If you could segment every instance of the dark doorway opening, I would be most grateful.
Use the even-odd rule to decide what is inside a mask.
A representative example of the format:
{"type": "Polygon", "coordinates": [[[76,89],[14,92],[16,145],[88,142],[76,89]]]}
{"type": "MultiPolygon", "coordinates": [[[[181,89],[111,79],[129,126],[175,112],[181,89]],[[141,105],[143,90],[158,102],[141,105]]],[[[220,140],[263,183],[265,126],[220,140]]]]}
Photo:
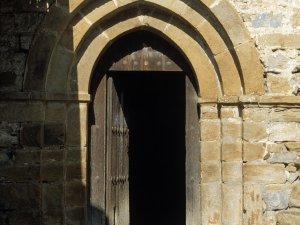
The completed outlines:
{"type": "Polygon", "coordinates": [[[129,129],[129,175],[130,225],[162,225],[169,224],[184,225],[186,220],[185,165],[186,152],[185,141],[185,102],[186,98],[185,81],[185,74],[181,72],[158,72],[160,71],[126,72],[110,72],[109,76],[113,77],[114,83],[118,94],[122,92],[123,104],[123,109],[129,129]]]}

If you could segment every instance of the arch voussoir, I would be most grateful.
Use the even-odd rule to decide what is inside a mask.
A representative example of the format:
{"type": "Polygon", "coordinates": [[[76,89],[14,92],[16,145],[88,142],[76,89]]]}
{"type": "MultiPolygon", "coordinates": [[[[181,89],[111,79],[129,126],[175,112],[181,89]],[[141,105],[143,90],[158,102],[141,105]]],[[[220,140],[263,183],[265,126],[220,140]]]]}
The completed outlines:
{"type": "MultiPolygon", "coordinates": [[[[97,31],[104,44],[98,43],[97,53],[101,54],[109,44],[121,36],[137,29],[149,29],[171,41],[185,56],[192,67],[198,82],[201,96],[239,95],[246,94],[264,94],[263,85],[262,68],[259,61],[258,55],[240,17],[227,0],[216,1],[210,0],[197,1],[193,0],[188,1],[170,0],[165,1],[153,0],[138,1],[134,0],[98,1],[81,2],[73,12],[65,21],[69,21],[65,29],[57,30],[55,45],[49,53],[49,63],[47,71],[41,78],[41,86],[44,81],[45,90],[49,92],[77,92],[88,93],[88,87],[90,78],[94,65],[99,57],[95,55],[91,61],[84,58],[85,54],[78,53],[83,50],[82,46],[90,40],[89,45],[96,47],[90,39],[91,34],[97,31]],[[131,16],[123,17],[122,12],[130,12],[131,16]],[[211,16],[216,18],[215,22],[210,21],[211,16]],[[85,79],[79,78],[83,72],[85,79]],[[61,84],[55,87],[58,80],[61,84]],[[247,59],[246,55],[252,56],[247,59]],[[75,73],[74,67],[78,68],[75,73]],[[87,82],[83,86],[82,82],[87,82]],[[79,55],[83,56],[78,59],[79,55]]],[[[30,76],[26,73],[25,77],[30,83],[30,76]]],[[[91,51],[91,47],[86,47],[85,51],[91,51]]]]}

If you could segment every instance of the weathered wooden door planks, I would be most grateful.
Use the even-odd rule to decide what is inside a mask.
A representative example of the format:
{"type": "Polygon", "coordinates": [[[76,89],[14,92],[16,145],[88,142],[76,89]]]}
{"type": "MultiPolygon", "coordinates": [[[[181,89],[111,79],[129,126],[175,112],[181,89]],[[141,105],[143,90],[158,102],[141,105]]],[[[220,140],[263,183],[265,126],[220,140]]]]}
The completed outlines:
{"type": "Polygon", "coordinates": [[[106,185],[106,201],[107,219],[109,225],[129,225],[129,161],[128,154],[129,134],[129,130],[125,118],[123,110],[123,103],[124,103],[122,90],[117,92],[114,82],[113,77],[108,77],[107,84],[107,151],[107,162],[106,185]]]}

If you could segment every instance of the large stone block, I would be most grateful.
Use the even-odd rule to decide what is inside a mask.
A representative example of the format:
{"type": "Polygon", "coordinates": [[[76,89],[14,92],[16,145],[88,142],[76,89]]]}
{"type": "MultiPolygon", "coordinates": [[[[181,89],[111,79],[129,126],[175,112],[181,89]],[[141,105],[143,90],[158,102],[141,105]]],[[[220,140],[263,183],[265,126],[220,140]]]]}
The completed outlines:
{"type": "Polygon", "coordinates": [[[0,186],[1,197],[0,198],[0,209],[5,210],[26,208],[32,210],[36,210],[40,209],[40,193],[41,195],[40,185],[37,183],[2,183],[0,186]]]}
{"type": "Polygon", "coordinates": [[[243,149],[244,155],[243,153],[244,161],[251,161],[261,159],[263,159],[265,152],[265,145],[267,144],[260,142],[254,143],[250,143],[246,142],[243,145],[243,149]]]}
{"type": "Polygon", "coordinates": [[[223,182],[231,184],[237,184],[242,183],[243,179],[242,164],[242,162],[223,162],[222,165],[222,178],[223,182]]]}
{"type": "Polygon", "coordinates": [[[44,89],[46,76],[48,64],[48,57],[47,57],[50,53],[53,47],[56,38],[56,34],[49,32],[46,30],[39,30],[36,34],[33,44],[31,48],[29,57],[28,56],[26,71],[24,79],[24,85],[23,89],[26,91],[43,91],[44,89]],[[31,58],[30,56],[35,56],[31,58]]]}
{"type": "Polygon", "coordinates": [[[242,143],[240,142],[222,142],[222,161],[238,161],[242,160],[242,143]]]}
{"type": "Polygon", "coordinates": [[[207,183],[212,182],[221,181],[221,163],[219,162],[202,162],[201,165],[201,183],[207,183]]]}
{"type": "Polygon", "coordinates": [[[200,115],[201,119],[217,119],[218,117],[218,110],[217,105],[202,105],[200,111],[200,115]]]}
{"type": "Polygon", "coordinates": [[[14,162],[21,163],[32,163],[32,162],[36,163],[40,163],[41,159],[40,161],[41,150],[27,150],[19,149],[12,152],[13,156],[12,159],[14,162]]]}
{"type": "Polygon", "coordinates": [[[67,112],[67,121],[66,144],[70,146],[78,145],[82,146],[86,146],[87,136],[87,104],[81,103],[77,104],[73,104],[69,105],[67,112]]]}
{"type": "Polygon", "coordinates": [[[44,125],[44,146],[60,146],[64,145],[65,141],[65,127],[64,123],[58,122],[45,122],[44,125]]]}
{"type": "Polygon", "coordinates": [[[265,93],[263,75],[262,77],[263,72],[261,62],[260,64],[259,58],[255,44],[251,41],[242,44],[235,47],[236,53],[241,66],[242,74],[243,72],[244,89],[244,93],[247,95],[261,95],[265,93]]]}
{"type": "Polygon", "coordinates": [[[205,21],[198,26],[197,29],[201,34],[206,41],[211,50],[214,55],[216,55],[227,50],[227,47],[224,41],[218,33],[218,32],[212,25],[212,24],[207,21],[205,21]]]}
{"type": "Polygon", "coordinates": [[[262,164],[258,165],[254,164],[244,164],[243,168],[244,178],[244,182],[252,182],[256,183],[275,184],[286,183],[285,166],[282,164],[272,164],[274,165],[266,164],[262,164]]]}
{"type": "Polygon", "coordinates": [[[242,224],[243,218],[243,189],[242,185],[232,185],[222,184],[222,224],[225,225],[242,224]]]}
{"type": "Polygon", "coordinates": [[[43,207],[44,210],[55,209],[57,210],[58,209],[62,210],[63,209],[64,199],[63,190],[63,186],[62,184],[48,183],[43,183],[42,199],[43,207]]]}
{"type": "Polygon", "coordinates": [[[220,73],[222,77],[222,87],[223,89],[224,95],[231,96],[238,96],[243,94],[241,80],[239,73],[231,54],[230,51],[226,50],[226,51],[220,53],[215,56],[215,59],[218,65],[220,73]]]}
{"type": "Polygon", "coordinates": [[[267,108],[244,108],[242,112],[243,120],[247,121],[262,122],[267,122],[268,118],[269,109],[267,108]]]}
{"type": "Polygon", "coordinates": [[[201,162],[207,162],[212,161],[219,162],[221,161],[220,146],[220,142],[212,141],[201,141],[200,144],[200,158],[201,162]]]}
{"type": "Polygon", "coordinates": [[[266,225],[276,225],[276,213],[273,211],[265,211],[263,215],[263,224],[266,225]]]}
{"type": "Polygon", "coordinates": [[[66,163],[65,168],[66,166],[66,179],[68,180],[79,179],[86,180],[86,162],[68,162],[70,163],[66,163]]]}
{"type": "Polygon", "coordinates": [[[276,142],[283,141],[300,141],[300,133],[299,124],[294,122],[289,123],[285,123],[279,122],[278,123],[274,123],[269,129],[269,140],[272,141],[276,142]]]}
{"type": "Polygon", "coordinates": [[[250,225],[251,224],[259,225],[263,225],[262,217],[263,213],[263,209],[262,194],[261,185],[253,184],[245,184],[244,187],[244,224],[250,225]]]}
{"type": "Polygon", "coordinates": [[[5,101],[1,102],[0,103],[0,111],[6,113],[1,113],[0,116],[0,121],[19,122],[25,122],[29,121],[32,122],[39,121],[43,121],[44,119],[44,113],[43,106],[42,102],[32,102],[24,101],[26,102],[16,101],[3,102],[5,101]]]}
{"type": "Polygon", "coordinates": [[[211,7],[212,12],[217,16],[222,25],[223,25],[233,44],[234,45],[239,45],[243,43],[244,43],[250,39],[249,35],[246,31],[246,29],[243,24],[242,20],[238,14],[230,4],[230,3],[225,0],[222,0],[215,4],[211,7]]]}
{"type": "Polygon", "coordinates": [[[217,225],[221,225],[222,213],[222,190],[221,192],[222,187],[220,183],[218,182],[214,182],[216,183],[202,184],[201,185],[201,198],[202,202],[201,207],[201,214],[202,224],[204,225],[208,225],[212,224],[217,225]]]}
{"type": "Polygon", "coordinates": [[[64,149],[52,149],[44,148],[41,152],[41,162],[63,162],[64,158],[64,149]]]}
{"type": "Polygon", "coordinates": [[[276,216],[277,221],[277,225],[300,225],[300,212],[298,211],[294,211],[291,210],[287,211],[283,211],[279,212],[276,216]]]}
{"type": "Polygon", "coordinates": [[[82,207],[86,206],[86,195],[85,191],[86,189],[85,185],[81,182],[67,182],[65,186],[66,196],[65,199],[65,203],[67,207],[82,207]]]}
{"type": "Polygon", "coordinates": [[[233,120],[222,119],[222,128],[221,126],[222,134],[222,140],[225,142],[232,142],[241,141],[242,137],[242,124],[240,120],[239,119],[232,121],[233,120]]]}
{"type": "Polygon", "coordinates": [[[64,121],[66,116],[65,105],[65,103],[55,102],[49,102],[46,104],[45,113],[45,120],[48,121],[64,121]]]}
{"type": "Polygon", "coordinates": [[[41,212],[37,211],[23,211],[13,210],[7,214],[9,219],[9,225],[21,225],[19,224],[26,225],[40,225],[41,217],[41,212]]]}
{"type": "MultiPolygon", "coordinates": [[[[51,62],[48,68],[47,80],[46,85],[46,92],[62,93],[67,91],[68,75],[69,66],[64,66],[66,65],[70,65],[72,64],[73,52],[59,45],[57,45],[54,50],[51,58],[51,62]]],[[[72,43],[72,41],[69,42],[72,43]]]]}
{"type": "Polygon", "coordinates": [[[64,167],[62,163],[43,163],[41,167],[41,179],[44,181],[62,181],[64,178],[64,167]]]}
{"type": "Polygon", "coordinates": [[[49,209],[51,210],[43,210],[43,222],[45,225],[62,224],[64,223],[64,214],[63,210],[59,209],[60,210],[53,209],[49,209]]]}
{"type": "Polygon", "coordinates": [[[27,182],[30,180],[39,180],[40,178],[40,165],[38,164],[32,163],[28,163],[28,164],[21,165],[23,164],[6,165],[1,167],[0,173],[0,177],[2,177],[2,180],[6,181],[10,181],[27,182]]]}
{"type": "Polygon", "coordinates": [[[239,108],[237,107],[228,107],[222,106],[221,109],[221,117],[222,119],[229,118],[240,118],[239,108]]]}
{"type": "Polygon", "coordinates": [[[20,141],[22,146],[25,147],[41,147],[43,144],[43,124],[41,123],[29,123],[27,124],[22,124],[21,128],[20,137],[20,141]]]}
{"type": "Polygon", "coordinates": [[[77,207],[75,208],[69,208],[66,212],[66,220],[67,224],[85,224],[86,212],[86,208],[82,207],[77,207]]]}
{"type": "Polygon", "coordinates": [[[220,139],[220,122],[217,118],[216,120],[201,120],[200,124],[200,128],[201,134],[200,136],[202,141],[219,141],[220,139]]]}
{"type": "Polygon", "coordinates": [[[66,150],[66,156],[65,160],[68,161],[86,162],[87,160],[87,148],[85,147],[67,147],[66,150]]]}
{"type": "Polygon", "coordinates": [[[251,142],[255,142],[266,139],[268,137],[264,123],[258,122],[244,122],[243,130],[244,128],[243,136],[244,140],[251,142]]]}

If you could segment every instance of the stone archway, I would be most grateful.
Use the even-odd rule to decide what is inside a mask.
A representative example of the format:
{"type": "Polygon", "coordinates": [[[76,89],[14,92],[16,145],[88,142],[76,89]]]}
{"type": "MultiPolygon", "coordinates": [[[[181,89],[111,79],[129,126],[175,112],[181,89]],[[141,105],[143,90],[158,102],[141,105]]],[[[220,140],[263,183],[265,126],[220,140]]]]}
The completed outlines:
{"type": "MultiPolygon", "coordinates": [[[[201,129],[214,134],[216,141],[201,131],[201,144],[207,147],[220,150],[220,107],[222,103],[229,107],[235,106],[236,125],[233,121],[222,122],[222,132],[228,127],[229,131],[222,133],[223,136],[230,135],[223,140],[233,140],[233,130],[239,130],[237,141],[241,140],[241,125],[238,107],[240,100],[252,102],[252,96],[248,99],[247,95],[263,95],[264,91],[262,68],[253,42],[247,32],[240,17],[227,0],[200,1],[196,0],[173,0],[168,1],[152,0],[141,1],[129,0],[119,0],[87,1],[76,0],[70,1],[67,8],[64,3],[52,6],[35,38],[34,42],[29,54],[24,81],[24,92],[29,93],[31,98],[55,101],[71,101],[67,125],[67,134],[75,127],[79,129],[72,133],[72,144],[87,146],[87,103],[91,98],[92,75],[100,58],[114,41],[128,33],[143,29],[153,32],[169,42],[181,53],[193,72],[198,94],[198,101],[202,110],[207,112],[201,121],[201,129]],[[71,117],[73,108],[79,116],[71,117]],[[229,130],[231,125],[235,125],[238,129],[229,130]],[[219,143],[210,143],[214,141],[219,143]]],[[[219,173],[215,176],[208,176],[202,180],[208,182],[217,182],[216,186],[205,185],[201,192],[206,198],[202,200],[209,202],[214,198],[213,205],[207,207],[202,214],[202,220],[204,224],[213,221],[220,222],[222,213],[219,205],[222,197],[220,185],[222,181],[221,170],[221,160],[216,163],[203,163],[201,171],[209,172],[212,167],[219,173]],[[216,195],[211,194],[211,190],[218,191],[216,195]]],[[[82,173],[86,172],[85,165],[82,165],[82,173]]],[[[242,186],[235,186],[238,191],[242,190],[242,186]]],[[[241,219],[233,217],[231,221],[241,219]]],[[[225,200],[225,204],[229,202],[229,198],[225,200]]],[[[225,191],[235,190],[229,188],[225,191]]],[[[239,169],[241,165],[239,157],[239,169]]],[[[228,162],[226,166],[232,165],[228,162]]]]}
{"type": "Polygon", "coordinates": [[[90,214],[89,219],[91,224],[99,224],[105,220],[110,224],[115,220],[125,224],[129,223],[129,211],[132,217],[133,224],[140,224],[141,215],[147,213],[144,208],[150,209],[146,200],[142,208],[140,199],[149,199],[148,196],[160,195],[160,199],[154,213],[148,222],[160,221],[166,223],[173,223],[175,218],[164,217],[177,211],[177,222],[181,224],[197,224],[200,218],[199,167],[199,139],[197,103],[197,87],[195,83],[193,73],[184,59],[176,49],[162,38],[147,31],[137,31],[124,36],[111,45],[100,59],[96,67],[91,84],[91,92],[93,100],[90,106],[91,146],[91,152],[89,164],[91,165],[90,184],[90,214]],[[139,160],[146,166],[148,156],[146,151],[157,155],[147,164],[160,166],[151,170],[140,165],[139,160]],[[171,199],[167,197],[172,191],[172,185],[178,185],[178,190],[171,199]],[[149,181],[143,177],[148,177],[156,191],[147,188],[149,181]],[[165,166],[164,175],[158,168],[165,166]],[[178,184],[173,180],[178,173],[178,184]],[[146,192],[148,195],[138,194],[134,192],[146,192]],[[99,207],[104,213],[97,214],[99,207]],[[143,154],[135,148],[144,149],[143,154]],[[157,207],[165,205],[172,204],[168,207],[157,207]],[[118,127],[111,131],[110,127],[118,127]],[[133,209],[129,210],[129,202],[133,209]],[[134,179],[128,180],[128,176],[134,179]],[[129,150],[129,155],[125,152],[129,150]]]}

